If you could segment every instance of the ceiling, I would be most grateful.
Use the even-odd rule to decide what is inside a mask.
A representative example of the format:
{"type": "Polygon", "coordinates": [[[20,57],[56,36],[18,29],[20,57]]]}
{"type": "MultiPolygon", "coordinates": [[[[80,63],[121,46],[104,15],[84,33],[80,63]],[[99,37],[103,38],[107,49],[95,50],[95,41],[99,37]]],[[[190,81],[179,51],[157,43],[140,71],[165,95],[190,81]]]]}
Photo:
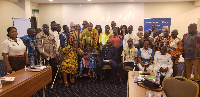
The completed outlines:
{"type": "Polygon", "coordinates": [[[48,1],[50,0],[30,0],[30,1],[38,3],[80,3],[78,4],[83,3],[110,3],[125,2],[177,2],[192,1],[197,1],[195,0],[90,0],[92,1],[84,0],[54,0],[51,2],[48,1]]]}

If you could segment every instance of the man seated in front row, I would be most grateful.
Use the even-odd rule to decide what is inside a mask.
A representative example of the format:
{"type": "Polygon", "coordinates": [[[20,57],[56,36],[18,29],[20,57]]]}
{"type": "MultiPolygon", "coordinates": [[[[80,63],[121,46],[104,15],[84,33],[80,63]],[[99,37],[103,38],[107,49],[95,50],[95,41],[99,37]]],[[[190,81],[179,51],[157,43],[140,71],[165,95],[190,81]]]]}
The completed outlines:
{"type": "Polygon", "coordinates": [[[106,46],[104,46],[101,52],[101,58],[98,63],[97,66],[97,74],[99,75],[100,79],[101,80],[102,80],[103,74],[103,69],[102,69],[104,65],[108,65],[107,64],[111,66],[112,70],[112,82],[114,77],[117,73],[118,68],[117,63],[117,58],[118,54],[117,49],[115,46],[112,46],[112,41],[113,40],[109,39],[108,38],[106,46]]]}
{"type": "Polygon", "coordinates": [[[135,67],[135,70],[138,71],[139,71],[139,67],[136,65],[137,61],[137,57],[138,49],[133,46],[133,39],[128,39],[127,44],[128,42],[128,47],[125,47],[122,52],[121,57],[122,55],[122,64],[124,64],[124,66],[129,66],[133,68],[135,67]]]}
{"type": "Polygon", "coordinates": [[[152,72],[153,68],[153,66],[151,65],[153,61],[154,55],[154,53],[152,49],[150,47],[149,49],[150,41],[148,40],[144,40],[144,47],[139,49],[141,50],[138,51],[138,58],[139,64],[138,64],[140,72],[141,71],[143,71],[152,72]]]}
{"type": "Polygon", "coordinates": [[[173,69],[172,66],[173,68],[173,63],[171,59],[171,55],[167,53],[167,47],[163,46],[160,51],[155,53],[154,60],[154,70],[153,70],[156,75],[158,70],[159,72],[160,70],[160,72],[163,77],[171,77],[172,73],[173,73],[173,69]]]}

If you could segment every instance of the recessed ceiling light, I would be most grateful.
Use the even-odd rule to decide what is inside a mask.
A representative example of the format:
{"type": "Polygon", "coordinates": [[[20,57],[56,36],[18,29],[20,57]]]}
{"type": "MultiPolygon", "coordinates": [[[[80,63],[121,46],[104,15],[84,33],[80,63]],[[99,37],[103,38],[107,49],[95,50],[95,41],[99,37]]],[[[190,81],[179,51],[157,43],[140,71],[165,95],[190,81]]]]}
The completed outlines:
{"type": "Polygon", "coordinates": [[[82,6],[81,4],[80,7],[82,6]]]}
{"type": "Polygon", "coordinates": [[[90,1],[92,0],[87,0],[90,1]]]}
{"type": "Polygon", "coordinates": [[[51,2],[54,0],[49,0],[51,2]]]}

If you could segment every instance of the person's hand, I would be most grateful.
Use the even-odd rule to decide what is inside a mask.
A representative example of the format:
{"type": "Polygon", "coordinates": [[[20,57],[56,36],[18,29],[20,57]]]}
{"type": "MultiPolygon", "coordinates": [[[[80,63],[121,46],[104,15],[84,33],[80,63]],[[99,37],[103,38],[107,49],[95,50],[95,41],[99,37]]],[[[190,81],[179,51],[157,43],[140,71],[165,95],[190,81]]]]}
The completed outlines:
{"type": "Polygon", "coordinates": [[[26,61],[26,65],[30,64],[28,60],[26,61]]]}
{"type": "Polygon", "coordinates": [[[164,71],[166,70],[161,67],[159,71],[163,73],[164,72],[166,72],[164,71]]]}
{"type": "Polygon", "coordinates": [[[111,64],[112,60],[109,60],[109,64],[111,64]]]}
{"type": "Polygon", "coordinates": [[[149,62],[146,66],[147,67],[151,66],[150,65],[149,62]]]}
{"type": "Polygon", "coordinates": [[[77,51],[77,48],[73,47],[72,49],[73,51],[77,51]]]}
{"type": "Polygon", "coordinates": [[[141,66],[144,67],[145,65],[144,61],[143,63],[142,61],[141,66]]]}
{"type": "Polygon", "coordinates": [[[7,66],[7,71],[8,73],[12,73],[12,69],[11,66],[7,66]]]}
{"type": "Polygon", "coordinates": [[[84,59],[87,60],[90,58],[87,56],[85,56],[84,59]]]}
{"type": "Polygon", "coordinates": [[[165,72],[169,71],[168,70],[168,66],[166,69],[165,67],[165,72]]]}

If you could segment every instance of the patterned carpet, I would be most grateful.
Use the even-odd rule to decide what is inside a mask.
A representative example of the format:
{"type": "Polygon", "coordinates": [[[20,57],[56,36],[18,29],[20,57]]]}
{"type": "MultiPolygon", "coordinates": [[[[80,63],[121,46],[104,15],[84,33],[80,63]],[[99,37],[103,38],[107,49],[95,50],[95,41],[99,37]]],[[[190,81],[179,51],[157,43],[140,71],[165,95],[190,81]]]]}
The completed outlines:
{"type": "MultiPolygon", "coordinates": [[[[126,97],[127,95],[127,82],[125,79],[122,83],[118,84],[114,83],[110,83],[110,81],[108,77],[104,78],[106,79],[101,82],[101,83],[98,81],[94,81],[90,80],[88,77],[84,77],[82,78],[78,78],[76,84],[73,84],[69,83],[69,87],[64,87],[64,84],[59,84],[57,83],[55,84],[53,89],[50,89],[52,83],[48,84],[45,91],[46,91],[46,97],[126,97]]],[[[0,61],[0,74],[1,76],[5,76],[6,74],[6,69],[5,65],[3,61],[0,61]]],[[[179,63],[178,68],[179,66],[179,70],[178,75],[181,76],[183,75],[184,67],[184,63],[179,63]]],[[[42,97],[42,90],[39,90],[35,95],[35,97],[42,97]]],[[[109,72],[108,73],[109,75],[109,72]]]]}
{"type": "MultiPolygon", "coordinates": [[[[121,84],[116,84],[110,83],[110,81],[109,80],[105,80],[100,83],[97,81],[93,81],[87,78],[80,78],[82,79],[78,80],[76,84],[68,84],[71,86],[67,87],[64,87],[64,84],[58,84],[56,83],[53,89],[50,89],[51,85],[52,84],[47,85],[46,92],[46,96],[49,97],[126,97],[126,93],[127,88],[126,86],[126,82],[122,82],[121,84]]],[[[42,90],[41,90],[36,93],[35,97],[41,97],[42,95],[42,90]]]]}

